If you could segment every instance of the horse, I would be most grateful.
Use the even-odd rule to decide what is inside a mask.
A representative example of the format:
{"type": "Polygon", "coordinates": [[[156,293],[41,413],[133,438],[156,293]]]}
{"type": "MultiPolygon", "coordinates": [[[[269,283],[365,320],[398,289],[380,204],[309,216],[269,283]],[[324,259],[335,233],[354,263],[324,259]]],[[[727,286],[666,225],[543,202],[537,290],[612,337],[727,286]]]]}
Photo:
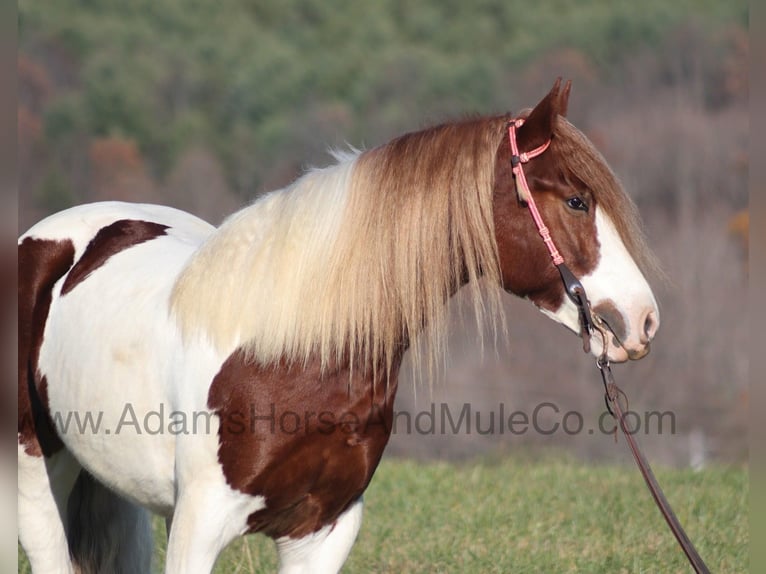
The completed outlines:
{"type": "MultiPolygon", "coordinates": [[[[402,357],[409,349],[419,364],[432,365],[444,351],[448,299],[463,288],[480,324],[503,329],[502,297],[508,293],[527,299],[551,319],[578,333],[578,308],[567,295],[516,185],[507,133],[511,114],[463,118],[400,136],[377,148],[339,152],[329,167],[308,170],[289,186],[260,197],[216,227],[172,207],[114,202],[81,205],[49,216],[24,233],[18,241],[19,380],[18,384],[19,538],[34,572],[149,572],[152,549],[151,513],[166,517],[168,534],[165,573],[210,573],[220,551],[239,535],[261,532],[275,540],[281,573],[337,572],[345,562],[361,524],[364,493],[388,443],[402,357]]],[[[558,81],[533,109],[522,110],[516,141],[523,152],[550,142],[547,150],[524,165],[529,188],[562,255],[588,292],[593,316],[609,329],[602,341],[595,338],[590,352],[616,362],[644,357],[659,326],[659,309],[646,277],[653,264],[635,206],[600,153],[566,118],[571,83],[558,81]]]]}

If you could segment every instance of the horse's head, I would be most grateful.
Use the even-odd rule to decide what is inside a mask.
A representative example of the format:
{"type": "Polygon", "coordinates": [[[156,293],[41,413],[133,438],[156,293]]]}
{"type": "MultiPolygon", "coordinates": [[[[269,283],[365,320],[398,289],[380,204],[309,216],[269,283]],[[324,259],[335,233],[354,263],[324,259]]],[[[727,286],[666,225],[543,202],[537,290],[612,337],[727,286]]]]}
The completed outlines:
{"type": "MultiPolygon", "coordinates": [[[[583,284],[597,322],[608,327],[607,352],[609,359],[618,362],[642,357],[648,353],[649,345],[659,326],[659,313],[654,296],[641,270],[652,259],[644,243],[635,208],[601,155],[585,137],[565,119],[570,84],[562,90],[558,80],[553,88],[525,118],[525,122],[516,132],[520,152],[530,151],[550,140],[550,146],[545,152],[526,163],[523,169],[539,211],[566,263],[583,284]]],[[[577,308],[566,294],[561,278],[523,200],[518,194],[510,163],[511,149],[507,135],[497,150],[493,196],[494,221],[503,285],[506,290],[532,301],[542,312],[576,332],[580,329],[577,308]]],[[[594,336],[591,351],[598,356],[603,350],[602,337],[594,336]]]]}

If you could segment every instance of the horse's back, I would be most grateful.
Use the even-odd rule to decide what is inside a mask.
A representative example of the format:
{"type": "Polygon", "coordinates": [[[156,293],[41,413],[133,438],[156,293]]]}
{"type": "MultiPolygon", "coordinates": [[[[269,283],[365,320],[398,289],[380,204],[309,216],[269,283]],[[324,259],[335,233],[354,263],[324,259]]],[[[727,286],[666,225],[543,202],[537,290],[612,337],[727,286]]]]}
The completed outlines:
{"type": "Polygon", "coordinates": [[[19,240],[19,296],[20,352],[19,405],[20,439],[27,452],[50,456],[65,446],[93,474],[124,493],[147,493],[142,503],[163,511],[172,500],[174,438],[165,432],[149,433],[144,422],[147,414],[169,407],[172,361],[181,344],[168,310],[168,298],[176,277],[194,251],[214,230],[213,226],[190,214],[164,206],[106,202],[79,206],[54,214],[29,229],[19,240]]]}
{"type": "Polygon", "coordinates": [[[182,230],[190,236],[198,236],[201,240],[215,229],[212,225],[191,214],[168,206],[110,201],[80,205],[52,214],[31,227],[21,237],[19,242],[28,237],[43,239],[62,240],[69,239],[78,247],[88,243],[99,230],[119,220],[128,220],[143,221],[167,225],[177,230],[182,230]]]}

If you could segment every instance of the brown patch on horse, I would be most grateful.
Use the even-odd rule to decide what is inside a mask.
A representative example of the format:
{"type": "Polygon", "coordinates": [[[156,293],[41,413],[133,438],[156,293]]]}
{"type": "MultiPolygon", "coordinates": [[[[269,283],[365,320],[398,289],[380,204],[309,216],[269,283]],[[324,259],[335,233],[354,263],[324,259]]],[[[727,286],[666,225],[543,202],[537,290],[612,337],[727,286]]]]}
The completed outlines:
{"type": "Polygon", "coordinates": [[[218,457],[228,484],[241,492],[265,498],[266,507],[249,516],[248,523],[251,532],[262,532],[274,538],[286,536],[300,538],[334,522],[365,490],[379,462],[391,432],[400,353],[387,384],[373,385],[373,375],[355,372],[351,375],[346,367],[322,368],[318,359],[302,367],[283,364],[265,366],[249,360],[243,350],[237,350],[225,361],[210,387],[208,405],[220,418],[218,457]]]}
{"type": "Polygon", "coordinates": [[[51,456],[63,446],[55,431],[49,410],[47,386],[47,379],[39,373],[38,363],[54,285],[73,266],[75,250],[71,241],[25,238],[18,247],[18,423],[19,443],[23,445],[26,453],[33,456],[51,456]]]}
{"type": "Polygon", "coordinates": [[[610,299],[606,299],[595,306],[592,310],[593,314],[597,316],[606,323],[613,336],[613,345],[616,347],[621,347],[623,341],[626,341],[629,334],[629,329],[622,314],[619,310],[614,302],[610,299]]]}
{"type": "Polygon", "coordinates": [[[83,254],[69,273],[62,288],[61,295],[67,294],[97,269],[106,263],[109,258],[123,250],[166,234],[168,226],[153,222],[126,219],[117,221],[100,229],[94,238],[90,241],[83,254]]]}

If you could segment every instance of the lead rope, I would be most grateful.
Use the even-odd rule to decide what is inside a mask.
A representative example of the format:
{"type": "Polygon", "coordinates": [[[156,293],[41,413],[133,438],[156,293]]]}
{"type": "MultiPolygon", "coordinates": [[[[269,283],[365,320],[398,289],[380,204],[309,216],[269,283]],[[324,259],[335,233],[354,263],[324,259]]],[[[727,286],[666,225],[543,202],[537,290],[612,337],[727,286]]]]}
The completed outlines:
{"type": "Polygon", "coordinates": [[[596,361],[605,388],[605,401],[607,408],[617,422],[624,436],[639,469],[660,511],[691,565],[697,574],[710,574],[709,570],[684,530],[666,498],[648,462],[625,422],[625,415],[619,400],[621,396],[627,401],[627,396],[616,384],[606,355],[607,345],[607,334],[600,322],[594,323],[590,310],[590,304],[583,286],[566,265],[551,236],[549,229],[545,225],[534,200],[523,170],[523,164],[545,152],[551,144],[551,139],[529,152],[519,153],[516,131],[524,123],[524,119],[511,119],[508,124],[509,136],[512,155],[510,159],[519,197],[526,203],[540,235],[549,251],[553,263],[559,271],[567,294],[578,308],[583,348],[587,354],[590,350],[590,337],[594,329],[600,333],[603,341],[602,354],[596,361]]]}
{"type": "MultiPolygon", "coordinates": [[[[709,574],[710,571],[686,533],[674,512],[638,443],[625,422],[625,414],[620,403],[620,396],[627,398],[625,394],[616,384],[605,352],[597,359],[596,363],[601,375],[605,391],[605,400],[608,409],[617,422],[630,449],[634,459],[655,502],[669,527],[694,570],[698,574],[709,574]]],[[[606,349],[606,335],[604,331],[599,329],[604,341],[604,349],[606,349]]]]}

